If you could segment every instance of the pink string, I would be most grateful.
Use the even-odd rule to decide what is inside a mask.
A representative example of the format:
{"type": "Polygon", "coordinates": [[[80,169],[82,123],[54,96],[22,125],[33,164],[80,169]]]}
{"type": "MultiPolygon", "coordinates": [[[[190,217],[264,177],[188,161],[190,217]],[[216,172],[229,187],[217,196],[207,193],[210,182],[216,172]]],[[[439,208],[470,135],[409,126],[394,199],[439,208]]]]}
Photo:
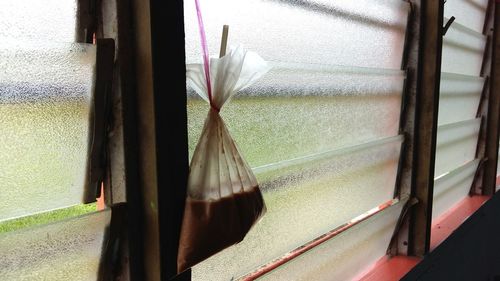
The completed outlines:
{"type": "Polygon", "coordinates": [[[212,97],[212,93],[210,75],[209,56],[208,45],[207,43],[205,30],[200,7],[199,0],[195,0],[195,2],[197,13],[201,43],[202,50],[203,52],[203,56],[205,76],[207,87],[209,102],[210,106],[215,110],[218,112],[220,111],[213,103],[212,97]]]}

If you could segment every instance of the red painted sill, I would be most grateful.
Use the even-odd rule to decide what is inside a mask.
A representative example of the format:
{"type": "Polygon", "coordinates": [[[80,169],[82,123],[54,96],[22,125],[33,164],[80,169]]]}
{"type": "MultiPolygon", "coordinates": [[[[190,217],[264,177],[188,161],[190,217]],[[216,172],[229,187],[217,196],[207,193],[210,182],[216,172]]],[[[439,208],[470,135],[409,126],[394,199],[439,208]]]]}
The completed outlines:
{"type": "MultiPolygon", "coordinates": [[[[472,197],[467,197],[458,203],[445,213],[436,219],[432,225],[431,234],[431,251],[437,247],[441,243],[456,229],[471,215],[481,207],[489,198],[488,196],[474,196],[472,197]]],[[[392,281],[399,280],[416,265],[417,265],[421,258],[405,256],[397,256],[390,258],[386,256],[373,265],[359,280],[364,281],[392,281]]]]}

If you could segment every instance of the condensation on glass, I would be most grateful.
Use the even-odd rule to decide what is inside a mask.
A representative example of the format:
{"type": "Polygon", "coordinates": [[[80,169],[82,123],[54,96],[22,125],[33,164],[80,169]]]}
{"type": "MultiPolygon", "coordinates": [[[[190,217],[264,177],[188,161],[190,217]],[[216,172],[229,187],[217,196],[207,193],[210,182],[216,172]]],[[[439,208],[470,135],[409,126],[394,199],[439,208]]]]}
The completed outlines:
{"type": "Polygon", "coordinates": [[[481,77],[469,76],[450,73],[441,73],[440,92],[438,125],[443,125],[475,118],[477,113],[482,91],[485,83],[485,79],[481,77]]]}
{"type": "Polygon", "coordinates": [[[110,221],[111,211],[107,210],[78,217],[38,227],[0,234],[0,251],[2,255],[0,259],[0,280],[5,281],[24,281],[63,280],[82,281],[97,280],[100,260],[102,252],[106,229],[110,221]]]}
{"type": "MultiPolygon", "coordinates": [[[[486,37],[480,33],[472,30],[458,23],[454,22],[450,27],[443,38],[442,61],[441,70],[444,72],[448,72],[473,76],[478,76],[480,75],[483,59],[483,55],[486,44],[486,37]]],[[[449,19],[445,18],[445,22],[449,19]]]]}
{"type": "Polygon", "coordinates": [[[385,255],[403,206],[407,200],[403,200],[397,203],[342,233],[312,249],[272,271],[257,280],[287,281],[291,280],[298,281],[307,281],[314,280],[318,281],[337,280],[357,280],[361,277],[360,274],[366,270],[368,266],[374,263],[385,255]]]}
{"type": "Polygon", "coordinates": [[[0,38],[5,39],[21,38],[31,40],[39,40],[39,42],[75,42],[77,11],[77,0],[45,0],[41,1],[25,0],[16,0],[14,1],[4,0],[0,2],[0,38]]]}
{"type": "Polygon", "coordinates": [[[463,199],[467,197],[471,188],[476,171],[479,163],[479,159],[475,159],[455,169],[436,178],[434,182],[433,210],[432,213],[433,220],[444,213],[454,205],[461,201],[463,199]]]}
{"type": "MultiPolygon", "coordinates": [[[[349,0],[331,1],[318,0],[314,1],[294,0],[200,0],[207,35],[208,45],[213,56],[217,55],[219,51],[221,30],[224,24],[230,25],[229,44],[244,44],[247,49],[255,51],[266,60],[271,61],[314,63],[400,69],[401,65],[409,7],[407,2],[395,0],[365,0],[353,1],[349,0]]],[[[186,42],[186,63],[201,62],[199,34],[194,1],[184,1],[186,42]]]]}
{"type": "Polygon", "coordinates": [[[457,22],[477,32],[482,33],[485,21],[485,17],[488,5],[488,0],[447,0],[444,6],[444,16],[448,18],[455,17],[457,22]]]}
{"type": "MultiPolygon", "coordinates": [[[[341,225],[375,207],[393,198],[401,145],[402,136],[397,136],[357,146],[341,149],[312,156],[257,168],[254,170],[261,186],[267,208],[267,212],[260,222],[256,224],[241,243],[225,250],[192,268],[193,280],[227,280],[241,276],[274,259],[341,225]]],[[[380,244],[388,245],[384,239],[380,244]]]]}
{"type": "Polygon", "coordinates": [[[42,42],[23,42],[2,40],[0,44],[0,114],[0,168],[0,220],[32,214],[82,203],[88,156],[90,105],[94,82],[96,51],[95,45],[73,43],[61,44],[42,42]]]}
{"type": "MultiPolygon", "coordinates": [[[[235,98],[222,108],[221,113],[232,135],[246,159],[252,167],[256,167],[356,144],[391,136],[398,135],[401,100],[405,75],[402,71],[303,64],[275,63],[271,71],[254,85],[237,94],[235,98]]],[[[193,91],[189,89],[188,108],[189,150],[192,155],[200,134],[209,107],[205,101],[195,95],[193,91]]]]}
{"type": "Polygon", "coordinates": [[[481,121],[481,117],[476,119],[468,120],[450,124],[438,126],[436,147],[435,166],[435,177],[438,177],[449,171],[453,170],[475,158],[477,144],[481,121]]]}

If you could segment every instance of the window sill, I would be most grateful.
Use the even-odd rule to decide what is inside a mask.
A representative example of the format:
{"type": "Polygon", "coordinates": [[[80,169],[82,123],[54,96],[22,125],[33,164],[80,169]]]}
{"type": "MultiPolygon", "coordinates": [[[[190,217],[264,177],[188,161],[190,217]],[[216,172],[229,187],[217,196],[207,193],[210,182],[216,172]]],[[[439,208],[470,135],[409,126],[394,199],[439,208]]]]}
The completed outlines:
{"type": "MultiPolygon", "coordinates": [[[[437,221],[432,224],[431,237],[431,251],[437,247],[440,244],[472,214],[478,210],[489,198],[488,196],[475,196],[471,197],[467,197],[435,220],[437,221]]],[[[397,256],[390,258],[387,256],[382,258],[358,279],[362,281],[378,281],[382,280],[386,281],[399,280],[408,272],[422,260],[420,258],[407,256],[397,256]]]]}

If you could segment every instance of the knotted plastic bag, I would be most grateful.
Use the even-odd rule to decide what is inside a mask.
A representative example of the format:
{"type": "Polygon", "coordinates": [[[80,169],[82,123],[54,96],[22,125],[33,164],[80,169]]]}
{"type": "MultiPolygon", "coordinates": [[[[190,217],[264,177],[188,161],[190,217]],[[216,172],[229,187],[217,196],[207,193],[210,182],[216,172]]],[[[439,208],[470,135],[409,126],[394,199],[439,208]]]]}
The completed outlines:
{"type": "Polygon", "coordinates": [[[181,272],[220,251],[243,240],[246,234],[265,211],[264,202],[255,177],[251,169],[239,152],[235,142],[231,137],[219,113],[225,103],[237,92],[250,85],[269,70],[267,63],[255,53],[245,51],[239,45],[222,58],[210,60],[209,75],[206,75],[204,66],[200,64],[187,65],[187,77],[193,89],[211,105],[198,143],[191,162],[187,190],[187,196],[179,246],[178,261],[178,272],[181,272]]]}

